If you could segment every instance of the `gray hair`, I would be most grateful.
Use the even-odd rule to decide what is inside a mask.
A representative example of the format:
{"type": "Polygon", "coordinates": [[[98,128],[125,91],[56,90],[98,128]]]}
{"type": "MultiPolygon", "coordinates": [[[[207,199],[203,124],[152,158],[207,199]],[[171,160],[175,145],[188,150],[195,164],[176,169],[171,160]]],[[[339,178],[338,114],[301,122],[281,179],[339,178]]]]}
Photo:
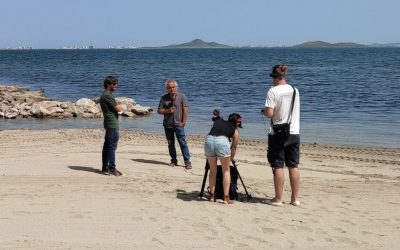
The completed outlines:
{"type": "Polygon", "coordinates": [[[169,83],[174,83],[177,88],[178,88],[178,82],[177,81],[173,79],[170,79],[165,82],[165,87],[166,89],[169,83]]]}

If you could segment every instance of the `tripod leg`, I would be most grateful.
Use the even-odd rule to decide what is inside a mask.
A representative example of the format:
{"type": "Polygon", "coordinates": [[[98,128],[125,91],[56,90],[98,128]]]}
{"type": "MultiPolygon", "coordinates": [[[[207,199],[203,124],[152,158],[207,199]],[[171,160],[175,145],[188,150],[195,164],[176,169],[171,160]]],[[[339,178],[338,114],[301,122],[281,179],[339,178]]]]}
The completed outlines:
{"type": "Polygon", "coordinates": [[[237,174],[239,178],[246,193],[248,199],[251,199],[252,198],[250,194],[249,194],[243,181],[238,170],[236,165],[234,161],[232,161],[233,164],[235,168],[237,174]]]}
{"type": "Polygon", "coordinates": [[[200,198],[203,197],[204,193],[205,186],[207,178],[208,172],[210,168],[207,160],[206,159],[205,171],[203,179],[202,184],[201,190],[199,196],[200,198]]]}

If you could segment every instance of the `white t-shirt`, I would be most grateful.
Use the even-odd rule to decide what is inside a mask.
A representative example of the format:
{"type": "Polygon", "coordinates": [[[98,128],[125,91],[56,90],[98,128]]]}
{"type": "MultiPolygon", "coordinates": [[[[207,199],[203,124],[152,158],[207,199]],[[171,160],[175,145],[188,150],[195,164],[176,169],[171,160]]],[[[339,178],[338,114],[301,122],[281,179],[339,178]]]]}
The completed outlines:
{"type": "MultiPolygon", "coordinates": [[[[275,114],[272,118],[273,123],[276,124],[288,123],[291,109],[291,105],[293,94],[293,90],[292,86],[288,84],[272,86],[268,91],[266,99],[265,107],[274,108],[274,112],[275,114]]],[[[300,99],[299,92],[296,88],[296,94],[291,120],[290,130],[290,134],[299,134],[300,130],[300,99]]],[[[270,124],[269,133],[274,134],[270,124]]]]}

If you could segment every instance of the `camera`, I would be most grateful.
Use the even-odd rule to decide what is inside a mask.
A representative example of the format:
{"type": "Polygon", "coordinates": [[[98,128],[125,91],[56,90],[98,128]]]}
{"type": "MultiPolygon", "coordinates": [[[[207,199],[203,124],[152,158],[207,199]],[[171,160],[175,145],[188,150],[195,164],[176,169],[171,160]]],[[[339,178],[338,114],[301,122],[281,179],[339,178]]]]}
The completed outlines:
{"type": "Polygon", "coordinates": [[[173,107],[174,107],[174,98],[172,97],[171,96],[167,102],[166,100],[164,107],[165,105],[165,109],[169,109],[173,107]]]}

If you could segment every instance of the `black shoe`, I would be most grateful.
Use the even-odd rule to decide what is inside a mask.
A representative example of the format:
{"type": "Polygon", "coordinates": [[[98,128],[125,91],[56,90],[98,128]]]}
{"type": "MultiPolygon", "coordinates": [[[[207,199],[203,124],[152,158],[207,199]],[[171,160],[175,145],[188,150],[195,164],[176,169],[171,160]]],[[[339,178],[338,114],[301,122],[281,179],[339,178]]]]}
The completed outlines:
{"type": "Polygon", "coordinates": [[[175,167],[179,165],[175,162],[172,162],[168,164],[170,167],[175,167]]]}
{"type": "Polygon", "coordinates": [[[191,162],[190,161],[186,161],[185,164],[185,169],[190,170],[188,169],[192,169],[191,162]]]}
{"type": "Polygon", "coordinates": [[[110,171],[108,167],[102,167],[101,173],[105,175],[110,175],[110,171]]]}

